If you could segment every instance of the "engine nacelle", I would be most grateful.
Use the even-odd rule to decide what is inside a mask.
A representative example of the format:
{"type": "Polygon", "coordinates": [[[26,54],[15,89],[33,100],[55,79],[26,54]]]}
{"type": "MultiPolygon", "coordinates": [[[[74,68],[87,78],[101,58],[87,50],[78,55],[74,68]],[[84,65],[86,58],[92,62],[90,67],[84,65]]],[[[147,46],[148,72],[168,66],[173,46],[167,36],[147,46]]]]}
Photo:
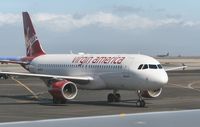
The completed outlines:
{"type": "Polygon", "coordinates": [[[49,92],[53,97],[54,98],[61,99],[65,99],[70,100],[75,98],[77,94],[78,90],[76,84],[75,84],[72,82],[66,80],[62,80],[60,81],[52,82],[52,84],[50,86],[49,92]]]}
{"type": "Polygon", "coordinates": [[[155,98],[159,96],[160,96],[161,92],[162,92],[162,88],[154,90],[148,90],[142,91],[142,97],[149,98],[155,98]]]}

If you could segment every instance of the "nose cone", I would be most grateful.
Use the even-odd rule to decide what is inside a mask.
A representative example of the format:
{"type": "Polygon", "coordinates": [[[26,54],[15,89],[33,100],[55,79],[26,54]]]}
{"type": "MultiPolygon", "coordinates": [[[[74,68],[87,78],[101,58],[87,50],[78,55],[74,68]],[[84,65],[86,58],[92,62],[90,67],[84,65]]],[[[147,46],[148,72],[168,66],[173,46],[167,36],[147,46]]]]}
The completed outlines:
{"type": "Polygon", "coordinates": [[[157,84],[164,85],[168,83],[168,77],[167,73],[163,70],[163,71],[158,72],[156,75],[152,76],[152,81],[157,84]]]}
{"type": "Polygon", "coordinates": [[[158,80],[159,83],[164,85],[168,83],[168,76],[166,72],[163,72],[160,77],[159,82],[158,80]]]}

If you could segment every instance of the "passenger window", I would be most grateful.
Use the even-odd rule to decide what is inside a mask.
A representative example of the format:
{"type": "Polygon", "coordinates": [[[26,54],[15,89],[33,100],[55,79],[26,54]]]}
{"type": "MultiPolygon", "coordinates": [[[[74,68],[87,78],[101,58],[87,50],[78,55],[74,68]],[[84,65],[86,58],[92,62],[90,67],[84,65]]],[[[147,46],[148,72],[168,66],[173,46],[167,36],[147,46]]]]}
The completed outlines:
{"type": "Polygon", "coordinates": [[[157,66],[152,64],[149,64],[149,68],[152,69],[157,69],[157,66]]]}
{"type": "Polygon", "coordinates": [[[142,69],[148,69],[148,65],[146,64],[145,64],[142,69]]]}
{"type": "Polygon", "coordinates": [[[142,68],[143,64],[141,64],[140,66],[139,64],[138,70],[140,70],[142,68]]]}
{"type": "Polygon", "coordinates": [[[159,63],[159,65],[157,65],[159,69],[162,69],[162,67],[159,63]]]}

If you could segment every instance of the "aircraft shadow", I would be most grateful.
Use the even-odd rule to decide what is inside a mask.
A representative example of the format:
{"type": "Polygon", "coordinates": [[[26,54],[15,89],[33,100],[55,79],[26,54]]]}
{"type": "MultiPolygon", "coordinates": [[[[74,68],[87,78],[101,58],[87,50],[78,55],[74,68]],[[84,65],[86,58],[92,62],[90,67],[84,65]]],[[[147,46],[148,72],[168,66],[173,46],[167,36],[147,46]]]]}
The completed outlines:
{"type": "MultiPolygon", "coordinates": [[[[70,100],[72,101],[67,101],[66,104],[52,104],[52,101],[49,102],[51,103],[40,103],[40,105],[53,106],[61,106],[72,105],[77,104],[86,105],[101,106],[109,106],[114,107],[112,106],[117,107],[137,107],[136,104],[137,100],[123,100],[119,102],[108,103],[107,101],[80,101],[70,100]]],[[[146,108],[147,108],[147,106],[143,107],[146,108]]],[[[147,102],[146,104],[148,104],[147,102]]]]}
{"type": "MultiPolygon", "coordinates": [[[[0,95],[0,98],[8,98],[13,99],[18,101],[14,102],[0,102],[0,105],[18,105],[33,104],[37,104],[45,106],[63,106],[74,105],[78,104],[85,105],[102,106],[121,107],[137,107],[136,105],[137,99],[122,100],[119,102],[108,103],[107,101],[87,101],[73,100],[67,101],[66,104],[54,104],[52,103],[52,99],[44,98],[36,99],[31,95],[0,95]]],[[[146,102],[147,105],[150,104],[146,102]]],[[[147,108],[147,106],[146,106],[143,108],[147,108]]],[[[147,100],[149,99],[144,99],[147,100]]]]}
{"type": "Polygon", "coordinates": [[[36,99],[32,97],[34,96],[30,95],[25,95],[27,96],[23,95],[0,95],[0,98],[7,98],[17,100],[15,101],[12,100],[12,101],[5,102],[7,101],[2,101],[1,100],[0,105],[17,105],[32,104],[39,104],[39,101],[36,99]]]}

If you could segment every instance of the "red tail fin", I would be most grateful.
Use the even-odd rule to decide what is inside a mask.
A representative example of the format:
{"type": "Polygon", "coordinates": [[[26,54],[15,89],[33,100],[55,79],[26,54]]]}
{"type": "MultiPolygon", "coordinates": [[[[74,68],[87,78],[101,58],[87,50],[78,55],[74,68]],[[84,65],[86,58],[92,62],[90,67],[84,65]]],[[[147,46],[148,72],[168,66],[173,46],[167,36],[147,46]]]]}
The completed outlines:
{"type": "Polygon", "coordinates": [[[29,15],[28,12],[24,12],[22,13],[23,17],[24,31],[25,38],[26,50],[26,55],[30,57],[34,57],[45,54],[45,52],[43,50],[37,37],[32,23],[29,15]]]}

